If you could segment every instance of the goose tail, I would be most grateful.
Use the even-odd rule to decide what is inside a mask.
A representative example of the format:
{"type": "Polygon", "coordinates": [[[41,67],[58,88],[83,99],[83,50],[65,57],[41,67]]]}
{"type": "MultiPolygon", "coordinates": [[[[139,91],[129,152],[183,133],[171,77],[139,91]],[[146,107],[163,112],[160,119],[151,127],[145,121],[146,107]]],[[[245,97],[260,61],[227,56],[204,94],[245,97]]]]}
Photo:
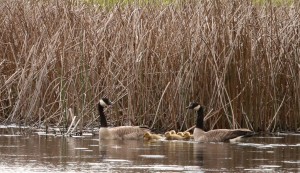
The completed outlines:
{"type": "Polygon", "coordinates": [[[253,131],[247,130],[249,131],[244,131],[244,135],[242,135],[243,138],[255,136],[256,134],[258,134],[253,131]]]}

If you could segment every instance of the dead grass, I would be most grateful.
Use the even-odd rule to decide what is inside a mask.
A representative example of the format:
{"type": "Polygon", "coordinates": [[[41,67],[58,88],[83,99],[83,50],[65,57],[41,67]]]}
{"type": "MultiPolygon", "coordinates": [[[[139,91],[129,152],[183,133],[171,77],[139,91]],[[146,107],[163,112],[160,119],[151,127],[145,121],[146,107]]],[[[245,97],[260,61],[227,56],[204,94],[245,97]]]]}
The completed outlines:
{"type": "Polygon", "coordinates": [[[253,4],[249,1],[226,0],[216,1],[189,1],[179,6],[174,4],[137,6],[129,5],[107,9],[86,4],[56,1],[1,1],[0,28],[0,120],[4,123],[14,123],[34,125],[53,123],[67,126],[72,120],[69,110],[82,119],[81,127],[97,125],[97,114],[95,106],[100,97],[107,96],[117,103],[108,113],[111,125],[131,124],[136,125],[144,124],[160,130],[175,129],[183,130],[193,126],[195,119],[194,112],[189,112],[184,108],[191,101],[197,101],[206,106],[207,117],[206,128],[237,128],[242,127],[265,131],[296,130],[300,125],[300,62],[299,11],[299,2],[289,5],[280,6],[271,4],[259,5],[253,4]]]}

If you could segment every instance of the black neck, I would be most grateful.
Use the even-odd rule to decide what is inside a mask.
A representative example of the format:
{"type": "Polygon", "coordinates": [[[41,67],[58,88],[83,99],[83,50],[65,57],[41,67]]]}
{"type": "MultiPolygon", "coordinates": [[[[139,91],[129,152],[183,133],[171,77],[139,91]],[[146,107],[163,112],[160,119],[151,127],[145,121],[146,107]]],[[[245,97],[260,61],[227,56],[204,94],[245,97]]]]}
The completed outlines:
{"type": "Polygon", "coordinates": [[[108,127],[106,117],[104,113],[104,109],[103,106],[100,105],[100,103],[98,103],[98,107],[99,117],[100,127],[108,127]]]}
{"type": "Polygon", "coordinates": [[[201,107],[200,108],[197,112],[196,129],[197,128],[199,128],[203,130],[204,126],[203,128],[204,124],[203,126],[204,122],[203,124],[204,116],[204,109],[205,108],[201,107]]]}

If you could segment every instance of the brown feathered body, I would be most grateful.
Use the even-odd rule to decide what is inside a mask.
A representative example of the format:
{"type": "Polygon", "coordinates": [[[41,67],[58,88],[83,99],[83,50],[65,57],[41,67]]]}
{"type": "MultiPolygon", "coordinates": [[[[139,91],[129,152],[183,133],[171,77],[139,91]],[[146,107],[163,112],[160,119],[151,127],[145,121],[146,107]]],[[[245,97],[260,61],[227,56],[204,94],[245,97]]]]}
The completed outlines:
{"type": "Polygon", "coordinates": [[[221,129],[211,130],[206,132],[201,129],[195,127],[193,135],[194,136],[194,140],[198,142],[223,142],[230,141],[230,140],[244,136],[248,136],[253,134],[253,132],[248,129],[221,129]]]}
{"type": "Polygon", "coordinates": [[[99,130],[99,138],[102,139],[117,139],[121,140],[128,139],[143,139],[144,134],[147,132],[149,132],[149,129],[137,126],[120,126],[116,127],[101,127],[99,130]]]}

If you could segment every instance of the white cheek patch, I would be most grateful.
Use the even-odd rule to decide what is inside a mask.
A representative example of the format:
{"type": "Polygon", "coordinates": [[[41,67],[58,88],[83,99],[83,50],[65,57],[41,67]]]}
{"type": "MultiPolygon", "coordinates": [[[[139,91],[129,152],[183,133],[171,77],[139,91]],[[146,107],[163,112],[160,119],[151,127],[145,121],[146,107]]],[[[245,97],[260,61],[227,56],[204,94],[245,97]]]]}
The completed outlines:
{"type": "Polygon", "coordinates": [[[106,107],[108,106],[102,99],[99,101],[101,106],[106,107]]]}
{"type": "Polygon", "coordinates": [[[195,107],[194,110],[198,111],[199,110],[201,106],[199,105],[195,107]]]}

